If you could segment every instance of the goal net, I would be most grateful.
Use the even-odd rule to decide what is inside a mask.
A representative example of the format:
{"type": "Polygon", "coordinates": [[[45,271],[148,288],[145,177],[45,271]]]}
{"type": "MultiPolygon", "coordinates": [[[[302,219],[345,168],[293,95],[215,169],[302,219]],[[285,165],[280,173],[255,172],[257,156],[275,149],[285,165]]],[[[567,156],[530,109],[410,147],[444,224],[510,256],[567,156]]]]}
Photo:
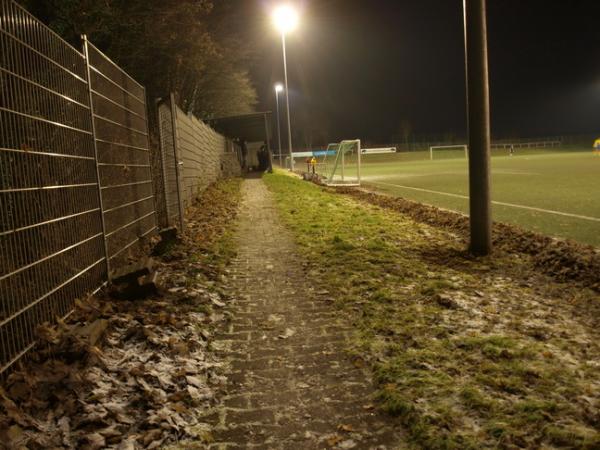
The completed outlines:
{"type": "Polygon", "coordinates": [[[360,186],[361,172],[361,144],[360,140],[345,140],[338,143],[329,144],[322,164],[320,168],[324,184],[328,186],[360,186]]]}
{"type": "Polygon", "coordinates": [[[443,146],[429,146],[429,152],[430,160],[439,159],[464,158],[468,158],[468,145],[445,145],[443,146]]]}

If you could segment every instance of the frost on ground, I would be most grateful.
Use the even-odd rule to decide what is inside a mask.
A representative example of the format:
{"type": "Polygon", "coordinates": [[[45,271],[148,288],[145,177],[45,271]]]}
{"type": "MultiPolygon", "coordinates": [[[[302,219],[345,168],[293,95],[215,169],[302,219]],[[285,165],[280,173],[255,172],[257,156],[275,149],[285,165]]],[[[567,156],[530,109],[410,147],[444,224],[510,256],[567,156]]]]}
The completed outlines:
{"type": "Polygon", "coordinates": [[[445,216],[438,211],[369,194],[355,194],[363,202],[281,174],[265,178],[277,201],[283,218],[294,233],[307,261],[311,261],[307,277],[328,291],[356,328],[354,352],[372,366],[379,388],[379,405],[404,423],[412,442],[423,448],[600,448],[600,297],[597,291],[600,273],[588,270],[598,264],[596,250],[562,243],[555,245],[543,237],[531,242],[526,235],[503,228],[493,258],[472,258],[466,251],[461,218],[445,216]],[[430,225],[411,219],[425,219],[430,225]]]}
{"type": "Polygon", "coordinates": [[[227,229],[237,210],[239,180],[230,180],[209,188],[200,201],[188,211],[188,232],[182,241],[169,248],[161,258],[158,267],[162,287],[161,294],[139,301],[115,301],[105,294],[77,303],[74,313],[66,320],[55,325],[45,324],[39,330],[40,343],[30,359],[11,373],[0,391],[0,442],[8,448],[79,448],[83,449],[116,448],[122,449],[157,448],[189,437],[201,442],[211,440],[210,427],[201,420],[202,414],[215,403],[215,394],[227,380],[221,374],[220,364],[209,349],[214,326],[227,318],[223,308],[228,301],[227,295],[217,287],[223,268],[231,254],[227,229]]]}
{"type": "MultiPolygon", "coordinates": [[[[560,281],[576,281],[589,288],[600,293],[600,249],[587,245],[568,240],[555,238],[525,230],[517,226],[501,223],[493,223],[493,243],[495,248],[514,253],[522,253],[530,256],[532,264],[541,271],[560,281]]],[[[454,231],[464,240],[468,240],[469,226],[468,217],[460,213],[442,209],[412,201],[406,199],[364,189],[345,189],[340,191],[362,201],[388,209],[400,212],[420,222],[454,231]]]]}

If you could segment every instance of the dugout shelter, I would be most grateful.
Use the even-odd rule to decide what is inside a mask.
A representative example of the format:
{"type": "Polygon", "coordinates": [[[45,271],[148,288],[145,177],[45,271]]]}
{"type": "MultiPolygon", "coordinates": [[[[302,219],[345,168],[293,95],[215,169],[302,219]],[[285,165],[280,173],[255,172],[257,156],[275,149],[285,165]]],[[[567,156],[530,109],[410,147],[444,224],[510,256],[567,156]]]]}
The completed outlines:
{"type": "MultiPolygon", "coordinates": [[[[205,120],[214,129],[225,136],[235,141],[246,143],[248,154],[245,160],[253,164],[259,159],[257,155],[262,145],[266,143],[266,147],[268,154],[268,170],[272,172],[272,154],[270,145],[272,134],[270,124],[272,112],[268,111],[252,113],[205,120]]],[[[248,163],[244,169],[248,170],[248,163]]]]}

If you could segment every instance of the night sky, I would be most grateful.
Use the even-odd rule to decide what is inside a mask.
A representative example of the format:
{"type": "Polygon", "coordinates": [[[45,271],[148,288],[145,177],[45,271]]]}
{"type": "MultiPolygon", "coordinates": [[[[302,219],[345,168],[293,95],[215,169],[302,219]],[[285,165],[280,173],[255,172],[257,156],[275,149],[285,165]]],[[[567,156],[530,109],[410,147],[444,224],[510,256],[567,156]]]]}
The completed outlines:
{"type": "MultiPolygon", "coordinates": [[[[288,63],[293,127],[298,130],[294,137],[297,146],[312,137],[313,145],[346,138],[360,138],[368,142],[388,143],[399,140],[401,123],[409,123],[412,135],[451,135],[462,136],[466,135],[462,0],[303,0],[295,3],[302,12],[300,27],[288,37],[288,63]]],[[[530,137],[600,132],[600,0],[488,0],[488,25],[492,128],[494,138],[530,137]]],[[[245,15],[247,19],[249,38],[256,42],[255,62],[251,73],[259,94],[261,110],[276,110],[272,83],[283,80],[280,39],[270,23],[269,11],[276,2],[268,0],[254,0],[246,3],[245,15]]]]}

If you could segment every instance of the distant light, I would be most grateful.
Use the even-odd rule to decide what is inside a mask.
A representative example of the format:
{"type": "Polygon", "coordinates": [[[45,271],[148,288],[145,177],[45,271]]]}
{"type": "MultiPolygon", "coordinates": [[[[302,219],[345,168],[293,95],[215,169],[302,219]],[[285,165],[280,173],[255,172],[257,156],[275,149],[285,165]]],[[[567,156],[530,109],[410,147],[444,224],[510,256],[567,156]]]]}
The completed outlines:
{"type": "Polygon", "coordinates": [[[275,91],[278,93],[282,92],[284,89],[283,85],[281,83],[277,83],[275,86],[275,91]]]}
{"type": "Polygon", "coordinates": [[[286,34],[292,31],[297,28],[299,19],[298,20],[298,15],[295,9],[289,5],[281,5],[274,10],[272,16],[273,22],[275,26],[282,34],[286,34]]]}

